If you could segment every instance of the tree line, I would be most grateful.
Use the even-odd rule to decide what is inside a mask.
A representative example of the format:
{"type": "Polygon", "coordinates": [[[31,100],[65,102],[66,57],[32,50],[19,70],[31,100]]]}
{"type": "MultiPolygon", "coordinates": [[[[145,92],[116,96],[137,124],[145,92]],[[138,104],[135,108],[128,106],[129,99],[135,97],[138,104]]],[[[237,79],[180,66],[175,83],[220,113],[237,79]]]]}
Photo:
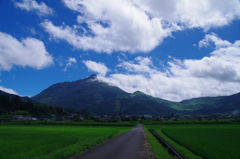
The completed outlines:
{"type": "Polygon", "coordinates": [[[21,115],[27,115],[29,114],[36,117],[44,116],[49,117],[53,114],[56,116],[58,116],[64,113],[64,111],[63,109],[59,107],[49,106],[48,105],[39,103],[40,104],[33,104],[32,101],[25,102],[21,101],[20,97],[19,96],[13,97],[15,98],[10,99],[10,97],[5,95],[0,95],[0,114],[5,114],[9,113],[21,115]]]}

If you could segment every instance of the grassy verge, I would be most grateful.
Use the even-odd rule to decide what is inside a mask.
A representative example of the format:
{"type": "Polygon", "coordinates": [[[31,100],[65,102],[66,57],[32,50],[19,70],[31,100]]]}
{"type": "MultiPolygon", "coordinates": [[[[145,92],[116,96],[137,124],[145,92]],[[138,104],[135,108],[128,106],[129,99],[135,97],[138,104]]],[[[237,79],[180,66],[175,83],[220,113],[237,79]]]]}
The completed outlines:
{"type": "Polygon", "coordinates": [[[156,159],[172,159],[177,158],[172,156],[168,153],[168,152],[166,148],[161,145],[155,137],[151,134],[145,126],[144,128],[145,132],[147,136],[148,140],[155,155],[156,159]]]}

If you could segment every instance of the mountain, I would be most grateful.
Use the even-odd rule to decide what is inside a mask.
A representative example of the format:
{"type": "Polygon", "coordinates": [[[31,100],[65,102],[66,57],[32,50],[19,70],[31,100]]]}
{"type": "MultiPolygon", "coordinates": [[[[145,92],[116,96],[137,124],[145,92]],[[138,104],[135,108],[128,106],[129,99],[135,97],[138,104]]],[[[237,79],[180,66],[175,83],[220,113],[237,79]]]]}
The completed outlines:
{"type": "Polygon", "coordinates": [[[156,98],[145,94],[139,91],[137,91],[130,95],[130,98],[141,100],[146,99],[150,99],[167,106],[176,110],[179,110],[179,113],[190,114],[208,114],[225,112],[229,112],[237,110],[240,110],[240,93],[228,96],[208,97],[193,98],[191,99],[184,100],[180,102],[174,102],[166,100],[160,98],[156,98]]]}
{"type": "Polygon", "coordinates": [[[0,91],[1,96],[2,95],[6,95],[7,96],[11,99],[16,97],[17,96],[19,97],[21,101],[26,102],[30,101],[34,104],[36,104],[40,103],[28,97],[23,97],[16,95],[12,94],[10,94],[1,90],[0,91]]]}
{"type": "Polygon", "coordinates": [[[168,107],[149,98],[143,99],[143,97],[137,96],[133,94],[128,93],[115,86],[112,86],[104,82],[99,81],[96,75],[91,75],[91,76],[77,81],[69,82],[64,82],[55,84],[44,90],[41,93],[31,98],[42,103],[52,106],[58,106],[67,109],[69,108],[78,110],[85,109],[91,112],[101,114],[120,114],[118,113],[127,114],[169,114],[179,112],[176,110],[168,107]]]}
{"type": "Polygon", "coordinates": [[[59,83],[55,84],[44,90],[39,94],[31,98],[45,104],[53,106],[58,106],[64,108],[69,108],[78,110],[87,108],[89,104],[96,102],[100,102],[105,100],[109,98],[115,98],[119,97],[128,96],[129,94],[119,88],[100,81],[98,80],[97,79],[96,75],[91,75],[89,77],[75,81],[71,82],[67,82],[59,83]]]}
{"type": "Polygon", "coordinates": [[[179,110],[185,110],[182,108],[183,106],[182,104],[177,102],[173,102],[159,98],[153,97],[149,95],[142,93],[144,92],[137,91],[135,92],[129,96],[130,98],[135,99],[142,100],[144,99],[153,100],[159,103],[167,106],[174,109],[179,110]]]}
{"type": "Polygon", "coordinates": [[[216,113],[227,112],[231,112],[236,110],[240,110],[240,93],[239,93],[228,96],[212,97],[211,97],[193,98],[195,99],[184,100],[181,102],[179,103],[182,103],[185,109],[186,110],[190,110],[194,112],[195,113],[203,114],[216,113]]]}
{"type": "Polygon", "coordinates": [[[88,111],[99,114],[120,114],[118,113],[131,115],[140,114],[163,115],[171,115],[171,113],[179,113],[179,111],[168,107],[153,100],[145,99],[147,100],[139,100],[127,98],[111,98],[98,103],[97,102],[90,105],[87,109],[88,111]]]}
{"type": "Polygon", "coordinates": [[[182,102],[174,102],[150,96],[139,91],[132,93],[128,93],[115,86],[110,85],[104,82],[98,80],[96,75],[92,75],[86,78],[71,82],[67,82],[57,83],[44,90],[40,93],[32,98],[32,99],[45,104],[52,106],[56,106],[61,107],[67,109],[69,108],[78,110],[85,109],[92,112],[102,114],[116,114],[120,113],[125,114],[169,114],[173,113],[196,114],[201,114],[218,113],[228,111],[232,111],[240,109],[240,93],[233,95],[229,96],[211,97],[206,97],[196,98],[180,101],[182,102]]]}

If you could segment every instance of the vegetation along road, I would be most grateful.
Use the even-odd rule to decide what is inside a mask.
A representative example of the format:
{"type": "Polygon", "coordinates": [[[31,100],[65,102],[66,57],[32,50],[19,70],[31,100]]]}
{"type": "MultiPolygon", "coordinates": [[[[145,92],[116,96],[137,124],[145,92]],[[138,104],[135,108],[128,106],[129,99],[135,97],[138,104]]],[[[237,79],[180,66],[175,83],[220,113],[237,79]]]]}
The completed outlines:
{"type": "Polygon", "coordinates": [[[144,146],[145,140],[143,132],[144,131],[142,125],[138,125],[137,127],[117,137],[112,140],[94,148],[78,156],[70,158],[73,159],[122,159],[147,159],[148,155],[147,151],[144,146]]]}

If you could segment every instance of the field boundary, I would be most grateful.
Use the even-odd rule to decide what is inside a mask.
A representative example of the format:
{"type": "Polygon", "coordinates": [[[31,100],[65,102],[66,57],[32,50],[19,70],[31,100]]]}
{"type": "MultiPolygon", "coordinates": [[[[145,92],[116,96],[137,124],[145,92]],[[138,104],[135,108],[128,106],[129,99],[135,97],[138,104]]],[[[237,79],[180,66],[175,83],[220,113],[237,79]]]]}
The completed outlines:
{"type": "Polygon", "coordinates": [[[157,137],[157,139],[163,146],[167,148],[169,152],[177,156],[178,158],[179,159],[187,159],[187,157],[185,157],[181,154],[174,148],[159,136],[155,133],[153,129],[149,129],[149,130],[153,135],[156,139],[157,137]]]}
{"type": "Polygon", "coordinates": [[[0,121],[0,125],[48,125],[71,126],[108,126],[125,127],[134,127],[138,125],[138,123],[122,122],[78,122],[60,121],[30,121],[24,120],[26,121],[13,121],[9,123],[1,123],[0,121]]]}

